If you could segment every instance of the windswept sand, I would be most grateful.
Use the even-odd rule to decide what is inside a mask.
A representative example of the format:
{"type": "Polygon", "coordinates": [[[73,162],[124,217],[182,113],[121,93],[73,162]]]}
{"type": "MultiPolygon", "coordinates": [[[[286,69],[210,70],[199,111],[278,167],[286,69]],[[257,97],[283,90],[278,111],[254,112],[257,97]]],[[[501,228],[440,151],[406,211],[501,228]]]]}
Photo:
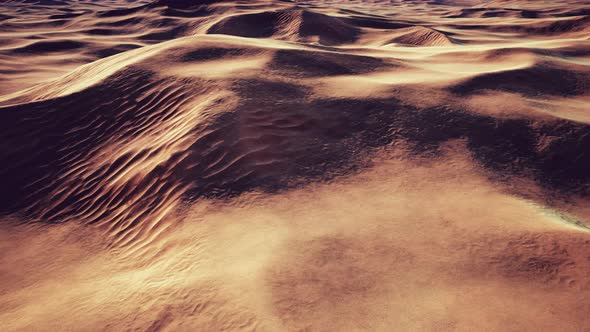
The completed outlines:
{"type": "Polygon", "coordinates": [[[128,1],[10,0],[0,4],[0,318],[0,331],[590,331],[590,5],[585,1],[442,1],[263,1],[178,0],[128,1]]]}

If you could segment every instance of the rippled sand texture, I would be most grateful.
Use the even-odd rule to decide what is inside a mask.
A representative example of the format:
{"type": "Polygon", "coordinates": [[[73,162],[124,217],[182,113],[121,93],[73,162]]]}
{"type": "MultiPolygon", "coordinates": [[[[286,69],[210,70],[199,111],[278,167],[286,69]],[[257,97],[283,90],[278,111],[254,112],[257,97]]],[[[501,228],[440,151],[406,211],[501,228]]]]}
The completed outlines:
{"type": "Polygon", "coordinates": [[[183,0],[133,1],[7,0],[0,5],[0,331],[590,331],[590,4],[586,1],[469,0],[395,1],[245,1],[183,0]]]}

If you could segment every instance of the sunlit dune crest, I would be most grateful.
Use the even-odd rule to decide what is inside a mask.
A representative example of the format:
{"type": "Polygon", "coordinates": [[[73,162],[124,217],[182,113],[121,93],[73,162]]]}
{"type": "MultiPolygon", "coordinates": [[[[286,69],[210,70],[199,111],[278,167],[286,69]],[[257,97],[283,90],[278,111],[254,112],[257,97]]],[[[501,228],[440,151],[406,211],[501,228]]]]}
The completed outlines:
{"type": "Polygon", "coordinates": [[[590,96],[590,5],[585,1],[479,0],[303,1],[178,0],[8,0],[0,6],[0,331],[590,331],[590,96]]]}

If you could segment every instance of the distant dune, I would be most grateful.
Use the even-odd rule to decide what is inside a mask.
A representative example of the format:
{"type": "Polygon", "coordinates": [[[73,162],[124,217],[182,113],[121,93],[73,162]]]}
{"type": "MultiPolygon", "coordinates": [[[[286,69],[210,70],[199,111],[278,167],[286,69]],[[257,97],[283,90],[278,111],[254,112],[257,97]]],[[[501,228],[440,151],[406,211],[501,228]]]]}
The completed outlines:
{"type": "Polygon", "coordinates": [[[147,1],[10,0],[0,4],[0,331],[74,330],[219,331],[225,330],[304,331],[583,331],[590,330],[590,109],[590,5],[583,1],[409,1],[167,0],[147,1]]]}
{"type": "Polygon", "coordinates": [[[408,45],[421,46],[447,46],[453,44],[452,39],[445,35],[445,34],[435,30],[419,26],[403,29],[399,29],[399,35],[390,40],[390,43],[396,43],[408,45]]]}

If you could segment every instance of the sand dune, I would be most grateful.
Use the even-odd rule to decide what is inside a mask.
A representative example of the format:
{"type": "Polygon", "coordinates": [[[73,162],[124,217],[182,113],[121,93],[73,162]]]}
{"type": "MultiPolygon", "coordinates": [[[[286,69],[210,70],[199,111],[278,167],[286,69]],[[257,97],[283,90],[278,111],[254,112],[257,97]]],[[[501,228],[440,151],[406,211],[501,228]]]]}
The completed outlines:
{"type": "Polygon", "coordinates": [[[126,1],[14,0],[0,3],[0,208],[0,331],[77,330],[215,331],[219,330],[306,331],[362,330],[463,331],[586,331],[590,292],[590,116],[586,113],[590,100],[590,9],[584,1],[376,1],[182,0],[126,1]]]}
{"type": "Polygon", "coordinates": [[[419,26],[405,29],[399,29],[399,35],[390,40],[390,43],[396,43],[419,46],[448,46],[453,44],[452,40],[443,33],[435,30],[419,26]]]}
{"type": "Polygon", "coordinates": [[[292,8],[284,11],[271,11],[253,14],[248,14],[233,16],[223,19],[211,27],[207,32],[214,34],[225,34],[245,37],[262,38],[269,38],[284,39],[305,42],[315,42],[325,45],[335,45],[349,43],[354,41],[359,33],[359,29],[350,25],[336,17],[313,12],[296,8],[292,8]]]}

